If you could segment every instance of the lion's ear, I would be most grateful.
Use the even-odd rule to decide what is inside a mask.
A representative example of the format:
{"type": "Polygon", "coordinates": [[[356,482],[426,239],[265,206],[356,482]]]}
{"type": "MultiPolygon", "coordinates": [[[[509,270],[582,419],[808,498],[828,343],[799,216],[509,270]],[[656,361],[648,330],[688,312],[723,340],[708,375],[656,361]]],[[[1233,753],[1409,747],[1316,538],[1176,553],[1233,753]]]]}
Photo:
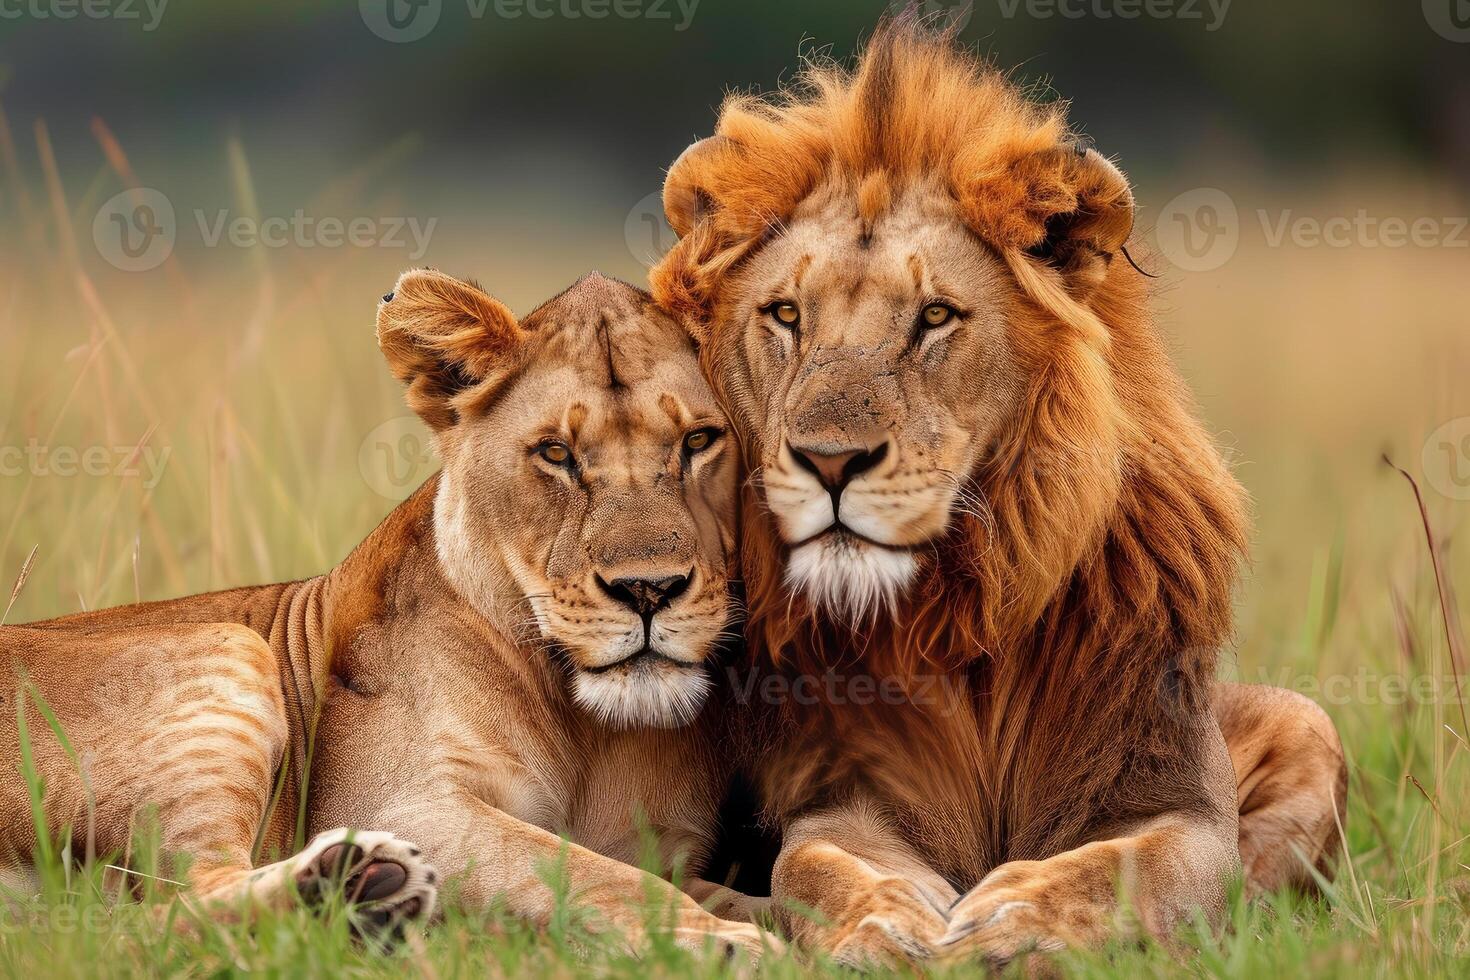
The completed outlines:
{"type": "Polygon", "coordinates": [[[672,229],[682,238],[690,234],[701,219],[713,210],[709,179],[719,164],[728,140],[721,136],[713,136],[698,141],[687,148],[668,170],[663,190],[663,203],[666,217],[672,229]]]}
{"type": "MultiPolygon", "coordinates": [[[[657,302],[680,321],[699,345],[708,341],[710,306],[717,284],[737,259],[765,238],[774,228],[773,216],[787,214],[796,197],[792,175],[802,167],[788,158],[777,164],[780,174],[771,175],[772,160],[750,153],[740,141],[728,135],[715,135],[690,145],[668,170],[663,191],[664,214],[680,239],[650,271],[650,288],[657,302]]],[[[816,170],[815,148],[806,169],[816,170]]]]}
{"type": "Polygon", "coordinates": [[[696,141],[687,148],[668,170],[663,189],[663,203],[666,219],[680,239],[649,272],[650,289],[656,301],[683,326],[698,345],[709,340],[708,303],[713,270],[704,268],[705,261],[717,248],[718,237],[713,227],[716,210],[711,188],[717,178],[730,141],[719,135],[696,141]]]}
{"type": "Polygon", "coordinates": [[[431,269],[406,271],[378,305],[377,330],[378,343],[395,377],[407,386],[406,402],[435,432],[451,427],[458,417],[452,403],[457,394],[482,382],[510,360],[524,334],[510,310],[476,286],[431,269]]]}
{"type": "Polygon", "coordinates": [[[1013,162],[1004,178],[984,181],[961,198],[978,233],[1000,247],[1022,251],[1058,270],[1070,291],[1080,299],[1102,282],[1112,258],[1125,246],[1134,224],[1134,199],[1129,183],[1121,171],[1098,152],[1079,143],[1064,143],[1027,154],[1013,162]]]}

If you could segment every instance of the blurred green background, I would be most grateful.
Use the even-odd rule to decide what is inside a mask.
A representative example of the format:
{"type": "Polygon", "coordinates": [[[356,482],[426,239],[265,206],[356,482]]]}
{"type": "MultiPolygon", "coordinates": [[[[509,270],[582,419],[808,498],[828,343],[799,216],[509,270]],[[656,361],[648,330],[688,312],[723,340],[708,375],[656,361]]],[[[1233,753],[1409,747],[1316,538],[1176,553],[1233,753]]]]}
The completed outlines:
{"type": "MultiPolygon", "coordinates": [[[[228,205],[226,139],[236,137],[245,148],[262,212],[287,214],[348,174],[362,174],[361,191],[385,196],[401,213],[439,217],[433,259],[450,266],[459,255],[487,259],[480,273],[517,303],[534,301],[542,279],[525,280],[520,262],[561,281],[595,265],[635,275],[622,230],[630,210],[660,183],[661,171],[693,137],[710,131],[713,108],[726,88],[770,88],[790,76],[799,54],[824,49],[845,57],[888,7],[883,0],[617,0],[479,0],[393,0],[401,15],[434,25],[421,40],[391,44],[369,30],[367,11],[387,0],[207,0],[88,0],[130,16],[0,16],[0,96],[22,138],[34,119],[47,119],[62,176],[80,191],[100,163],[90,121],[100,117],[115,132],[143,182],[188,208],[228,205]]],[[[970,10],[929,0],[924,9],[965,17],[964,38],[1027,81],[1071,98],[1079,125],[1136,178],[1145,204],[1158,192],[1221,178],[1319,186],[1386,179],[1407,169],[1446,176],[1470,173],[1470,46],[1442,38],[1417,0],[1294,0],[1289,6],[1253,0],[1148,0],[1170,16],[1146,16],[1142,0],[981,0],[970,10]]],[[[3,0],[11,13],[81,0],[3,0]]],[[[1463,0],[1425,0],[1450,12],[1463,0]]]]}
{"type": "MultiPolygon", "coordinates": [[[[373,303],[404,267],[427,264],[475,278],[522,313],[592,267],[636,282],[671,240],[656,197],[665,166],[692,140],[710,131],[723,92],[779,87],[806,54],[848,57],[889,6],[852,0],[387,0],[230,3],[153,0],[0,0],[0,566],[9,578],[37,545],[39,558],[11,622],[99,604],[314,573],[341,556],[433,463],[422,432],[404,413],[371,339],[373,303]],[[160,462],[157,480],[124,462],[141,445],[160,462]],[[53,454],[99,447],[90,469],[53,454]],[[351,222],[365,223],[357,244],[342,241],[351,222]]],[[[963,19],[962,37],[1044,98],[1069,97],[1075,123],[1132,176],[1140,206],[1133,252],[1159,278],[1158,311],[1179,362],[1257,502],[1256,572],[1241,604],[1246,662],[1281,663],[1309,633],[1327,641],[1332,626],[1301,622],[1342,604],[1307,592],[1361,588],[1381,604],[1390,560],[1413,561],[1412,510],[1379,461],[1383,451],[1416,471],[1449,535],[1470,495],[1470,340],[1462,285],[1470,260],[1466,174],[1470,172],[1470,34],[1455,0],[1262,3],[1246,0],[988,0],[969,7],[927,2],[927,13],[963,19]]]]}

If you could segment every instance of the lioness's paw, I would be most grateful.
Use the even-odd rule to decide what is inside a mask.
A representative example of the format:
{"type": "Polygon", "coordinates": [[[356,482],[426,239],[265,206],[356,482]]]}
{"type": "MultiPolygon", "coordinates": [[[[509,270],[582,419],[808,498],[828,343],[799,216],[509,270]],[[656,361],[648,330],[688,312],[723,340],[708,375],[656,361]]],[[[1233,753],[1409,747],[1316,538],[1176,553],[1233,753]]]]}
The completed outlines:
{"type": "Polygon", "coordinates": [[[352,909],[354,930],[372,935],[394,937],[410,922],[429,920],[436,906],[438,874],[415,845],[384,832],[339,829],[320,834],[296,857],[294,875],[299,893],[309,902],[316,903],[339,889],[352,909]]]}
{"type": "Polygon", "coordinates": [[[848,924],[834,933],[830,940],[830,952],[835,961],[843,965],[859,969],[890,967],[926,960],[934,955],[936,945],[944,935],[948,925],[943,913],[923,890],[908,880],[894,877],[882,879],[855,903],[848,924]]]}
{"type": "Polygon", "coordinates": [[[674,934],[677,944],[692,951],[702,952],[713,944],[714,951],[728,959],[743,951],[750,962],[757,962],[766,955],[778,956],[785,952],[785,945],[779,937],[752,924],[715,919],[712,923],[704,927],[680,927],[675,929],[674,934]]]}
{"type": "MultiPolygon", "coordinates": [[[[949,929],[937,945],[937,952],[946,959],[983,959],[990,967],[999,968],[1027,953],[1057,951],[1069,945],[1059,931],[1060,923],[1044,863],[1017,861],[997,868],[951,909],[949,929]]],[[[1084,904],[1086,900],[1079,896],[1078,904],[1084,904]]]]}

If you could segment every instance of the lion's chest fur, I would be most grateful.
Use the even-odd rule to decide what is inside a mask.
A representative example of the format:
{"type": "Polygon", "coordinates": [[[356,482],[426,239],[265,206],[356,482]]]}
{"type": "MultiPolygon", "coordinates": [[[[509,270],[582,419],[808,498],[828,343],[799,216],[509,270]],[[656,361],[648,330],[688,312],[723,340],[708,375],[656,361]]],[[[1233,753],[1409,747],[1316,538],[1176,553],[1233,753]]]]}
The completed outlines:
{"type": "MultiPolygon", "coordinates": [[[[762,756],[752,762],[766,800],[777,820],[859,798],[877,805],[930,865],[961,890],[973,887],[992,868],[1007,861],[1044,858],[1077,845],[1118,823],[1181,806],[1204,805],[1189,796],[1199,786],[1196,730],[1204,704],[1192,693],[1167,686],[1122,697],[1120,679],[1059,670],[1056,664],[1019,663],[1007,669],[983,661],[959,672],[909,678],[905,697],[854,699],[851,685],[816,685],[822,696],[810,702],[754,703],[749,707],[767,733],[762,756]]],[[[1189,688],[1206,682],[1192,676],[1180,683],[1189,688]]]]}

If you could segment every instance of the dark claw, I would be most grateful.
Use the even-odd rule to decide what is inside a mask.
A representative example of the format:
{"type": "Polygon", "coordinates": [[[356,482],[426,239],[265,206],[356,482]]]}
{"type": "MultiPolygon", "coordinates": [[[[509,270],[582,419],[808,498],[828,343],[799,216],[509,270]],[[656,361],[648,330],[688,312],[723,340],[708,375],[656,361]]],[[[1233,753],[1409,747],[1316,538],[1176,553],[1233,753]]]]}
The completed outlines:
{"type": "Polygon", "coordinates": [[[393,909],[386,907],[378,907],[355,913],[352,918],[354,931],[360,935],[379,937],[383,937],[393,922],[393,909]]]}

